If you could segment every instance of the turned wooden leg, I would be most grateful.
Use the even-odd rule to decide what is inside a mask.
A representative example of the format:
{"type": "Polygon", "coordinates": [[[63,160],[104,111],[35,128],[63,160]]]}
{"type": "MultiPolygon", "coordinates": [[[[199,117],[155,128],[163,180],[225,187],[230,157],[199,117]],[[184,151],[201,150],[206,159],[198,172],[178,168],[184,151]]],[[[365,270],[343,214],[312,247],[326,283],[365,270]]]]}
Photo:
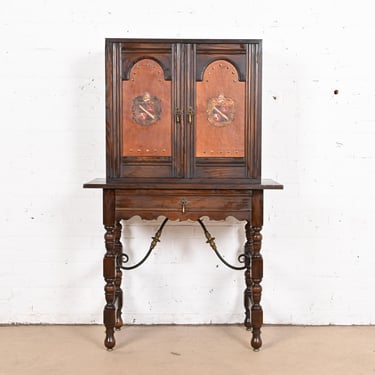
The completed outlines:
{"type": "Polygon", "coordinates": [[[251,228],[249,220],[245,226],[246,237],[247,241],[246,241],[244,250],[245,256],[245,271],[244,275],[245,277],[246,287],[244,291],[244,297],[245,317],[244,324],[247,330],[251,330],[251,316],[250,312],[251,296],[251,289],[252,285],[251,276],[250,262],[251,254],[252,243],[251,228]]]}
{"type": "Polygon", "coordinates": [[[251,298],[252,300],[251,315],[252,337],[251,344],[254,350],[259,350],[262,345],[261,334],[261,329],[263,322],[263,311],[260,304],[261,298],[262,288],[260,284],[263,277],[263,260],[260,253],[262,237],[261,232],[263,220],[263,191],[255,191],[253,195],[251,233],[252,240],[251,253],[251,298]]]}
{"type": "Polygon", "coordinates": [[[116,286],[115,295],[117,308],[116,311],[116,319],[115,326],[116,330],[120,330],[123,325],[122,316],[123,296],[123,292],[121,288],[122,276],[122,271],[120,267],[122,263],[122,256],[121,258],[122,250],[121,235],[122,227],[121,222],[117,220],[115,230],[115,240],[116,262],[116,269],[115,288],[116,286]]]}
{"type": "Polygon", "coordinates": [[[263,261],[262,257],[260,253],[262,236],[260,233],[262,227],[253,227],[253,251],[251,255],[251,261],[252,297],[252,306],[251,313],[252,327],[252,331],[253,335],[251,343],[253,348],[257,350],[261,347],[262,343],[261,337],[260,335],[261,331],[261,327],[263,323],[263,312],[262,308],[260,304],[262,289],[260,284],[262,280],[263,274],[263,261]]]}
{"type": "Polygon", "coordinates": [[[104,343],[106,348],[110,350],[114,347],[116,343],[114,335],[114,330],[116,318],[115,317],[116,312],[115,303],[115,296],[116,288],[115,284],[116,276],[116,260],[115,237],[114,202],[115,194],[113,190],[103,190],[103,219],[106,232],[104,237],[105,241],[106,253],[103,260],[103,275],[106,283],[104,288],[105,294],[106,304],[104,308],[103,318],[106,331],[106,335],[104,343]]]}

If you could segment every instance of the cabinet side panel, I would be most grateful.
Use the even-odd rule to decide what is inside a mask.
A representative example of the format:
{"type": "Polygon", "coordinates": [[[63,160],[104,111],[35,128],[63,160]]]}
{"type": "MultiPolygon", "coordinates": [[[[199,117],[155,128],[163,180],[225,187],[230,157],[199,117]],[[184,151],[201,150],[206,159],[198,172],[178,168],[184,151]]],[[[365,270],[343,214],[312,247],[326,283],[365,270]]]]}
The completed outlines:
{"type": "Polygon", "coordinates": [[[247,121],[250,125],[247,136],[249,140],[246,151],[248,163],[248,177],[260,181],[261,177],[261,137],[262,115],[262,111],[261,100],[262,96],[261,91],[261,76],[262,62],[261,60],[262,56],[261,43],[253,44],[248,47],[248,57],[247,75],[249,78],[247,81],[247,88],[248,98],[247,100],[250,104],[250,110],[247,115],[247,121]]]}
{"type": "Polygon", "coordinates": [[[121,118],[119,115],[120,111],[121,91],[119,84],[121,80],[120,75],[121,64],[120,55],[120,45],[117,43],[112,43],[109,41],[106,42],[106,67],[105,71],[106,77],[106,174],[107,178],[114,178],[119,176],[120,158],[120,147],[118,142],[121,125],[121,118]]]}

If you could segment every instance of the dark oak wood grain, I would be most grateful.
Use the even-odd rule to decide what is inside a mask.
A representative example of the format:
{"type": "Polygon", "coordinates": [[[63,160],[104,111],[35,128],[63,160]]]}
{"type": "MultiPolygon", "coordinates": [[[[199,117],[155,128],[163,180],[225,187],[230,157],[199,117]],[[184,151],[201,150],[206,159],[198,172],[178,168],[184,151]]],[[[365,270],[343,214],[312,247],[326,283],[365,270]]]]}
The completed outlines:
{"type": "MultiPolygon", "coordinates": [[[[263,313],[261,305],[263,262],[261,252],[264,190],[284,189],[282,185],[272,180],[261,178],[261,83],[262,41],[249,39],[194,39],[106,39],[106,177],[93,180],[84,184],[84,188],[103,189],[103,222],[105,229],[105,253],[103,263],[105,290],[104,324],[106,329],[105,347],[110,350],[116,345],[114,330],[123,327],[122,310],[123,304],[122,269],[130,270],[136,267],[122,267],[125,255],[121,241],[122,221],[138,215],[145,219],[155,219],[160,216],[174,220],[199,220],[206,215],[213,220],[223,220],[230,215],[245,222],[246,241],[241,259],[244,266],[231,268],[245,270],[244,306],[245,310],[244,326],[252,332],[251,345],[256,351],[262,346],[261,332],[263,313]]],[[[154,237],[148,253],[140,265],[145,261],[160,237],[165,221],[154,237]]],[[[211,237],[210,246],[215,246],[211,237]]]]}

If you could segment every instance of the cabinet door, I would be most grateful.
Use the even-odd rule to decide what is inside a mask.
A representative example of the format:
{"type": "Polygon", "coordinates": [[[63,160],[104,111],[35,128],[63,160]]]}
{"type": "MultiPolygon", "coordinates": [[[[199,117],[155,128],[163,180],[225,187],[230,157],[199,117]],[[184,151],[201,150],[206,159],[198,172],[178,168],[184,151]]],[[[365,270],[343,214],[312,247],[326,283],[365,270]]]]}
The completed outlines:
{"type": "Polygon", "coordinates": [[[178,177],[181,173],[181,130],[176,121],[176,108],[179,108],[180,92],[178,76],[180,68],[176,61],[180,59],[180,47],[173,43],[153,43],[145,41],[131,41],[119,43],[113,42],[107,49],[107,68],[107,81],[111,87],[107,88],[107,123],[109,119],[112,138],[109,143],[115,148],[112,172],[112,177],[178,177]],[[113,59],[111,64],[109,58],[113,59]]]}
{"type": "Polygon", "coordinates": [[[191,157],[192,163],[190,170],[191,175],[198,178],[245,178],[255,180],[260,178],[260,141],[260,115],[260,78],[259,65],[260,49],[258,44],[235,43],[221,44],[202,43],[192,45],[188,48],[194,57],[194,67],[189,78],[191,85],[195,87],[194,96],[189,96],[187,106],[194,109],[194,119],[191,125],[190,136],[194,141],[194,146],[191,157]]]}

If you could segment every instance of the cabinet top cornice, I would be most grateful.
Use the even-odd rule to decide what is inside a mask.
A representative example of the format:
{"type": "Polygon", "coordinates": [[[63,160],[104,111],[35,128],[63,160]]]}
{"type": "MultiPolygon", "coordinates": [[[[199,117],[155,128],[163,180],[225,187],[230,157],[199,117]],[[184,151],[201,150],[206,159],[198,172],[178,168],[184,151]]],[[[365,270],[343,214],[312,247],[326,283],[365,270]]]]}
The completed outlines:
{"type": "Polygon", "coordinates": [[[261,44],[263,40],[259,39],[183,39],[166,39],[160,38],[162,39],[148,38],[106,38],[106,43],[146,43],[144,42],[151,43],[149,42],[156,43],[173,43],[190,44],[194,44],[198,43],[201,44],[205,43],[210,44],[221,44],[219,43],[226,44],[236,43],[253,44],[261,44]]]}

